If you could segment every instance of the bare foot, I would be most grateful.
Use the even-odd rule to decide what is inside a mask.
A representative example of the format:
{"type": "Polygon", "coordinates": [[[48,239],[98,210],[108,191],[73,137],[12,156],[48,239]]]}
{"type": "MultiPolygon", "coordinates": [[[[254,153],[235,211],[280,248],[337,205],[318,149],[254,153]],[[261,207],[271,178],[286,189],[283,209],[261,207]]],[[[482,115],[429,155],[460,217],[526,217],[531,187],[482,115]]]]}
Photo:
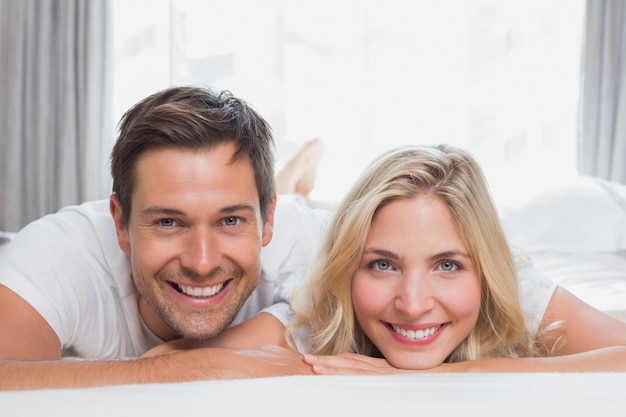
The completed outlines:
{"type": "Polygon", "coordinates": [[[291,194],[296,193],[307,197],[314,188],[318,165],[323,153],[323,144],[320,138],[313,138],[303,144],[299,151],[288,161],[282,171],[278,174],[277,181],[277,192],[280,194],[291,194]]]}

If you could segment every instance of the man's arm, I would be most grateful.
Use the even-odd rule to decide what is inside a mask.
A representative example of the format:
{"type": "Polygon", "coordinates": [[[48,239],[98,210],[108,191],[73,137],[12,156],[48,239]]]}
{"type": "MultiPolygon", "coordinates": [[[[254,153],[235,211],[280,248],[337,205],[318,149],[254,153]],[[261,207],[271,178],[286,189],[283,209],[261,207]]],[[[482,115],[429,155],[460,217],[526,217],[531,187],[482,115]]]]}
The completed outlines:
{"type": "Polygon", "coordinates": [[[4,286],[0,284],[0,358],[6,358],[22,360],[36,360],[61,359],[61,344],[56,334],[43,317],[25,300],[4,286]]]}
{"type": "Polygon", "coordinates": [[[210,348],[176,352],[171,354],[133,360],[82,361],[82,360],[61,360],[61,344],[55,333],[39,313],[20,297],[0,284],[0,359],[0,390],[84,387],[141,383],[175,382],[214,379],[226,379],[303,374],[311,374],[310,367],[303,362],[300,355],[288,349],[267,346],[249,349],[210,348]]]}
{"type": "Polygon", "coordinates": [[[146,352],[142,357],[148,357],[180,351],[187,350],[210,347],[238,349],[251,349],[263,346],[272,346],[289,349],[291,348],[286,340],[286,334],[284,325],[275,317],[271,314],[264,312],[224,331],[219,335],[210,339],[201,341],[185,339],[179,339],[163,343],[146,352]]]}
{"type": "Polygon", "coordinates": [[[251,378],[303,374],[312,374],[311,368],[303,362],[301,356],[290,350],[273,346],[240,350],[224,348],[207,348],[176,352],[170,354],[132,360],[116,361],[72,361],[54,360],[48,361],[0,360],[0,390],[13,390],[87,387],[128,384],[177,382],[201,380],[251,378]]]}

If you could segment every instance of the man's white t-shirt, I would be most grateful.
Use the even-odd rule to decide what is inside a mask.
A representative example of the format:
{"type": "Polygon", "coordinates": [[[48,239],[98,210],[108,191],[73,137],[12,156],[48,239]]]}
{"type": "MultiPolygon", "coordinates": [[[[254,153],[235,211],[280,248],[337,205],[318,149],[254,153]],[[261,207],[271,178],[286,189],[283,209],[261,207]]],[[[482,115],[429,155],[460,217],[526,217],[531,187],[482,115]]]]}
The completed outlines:
{"type": "MultiPolygon", "coordinates": [[[[101,200],[64,208],[57,213],[43,217],[22,229],[0,254],[0,283],[19,295],[28,302],[42,315],[59,337],[66,355],[92,359],[131,358],[137,357],[161,342],[143,323],[138,310],[137,292],[132,281],[129,258],[119,248],[108,200],[101,200]]],[[[289,196],[282,196],[278,199],[272,240],[261,252],[262,275],[256,288],[231,325],[237,324],[263,311],[269,312],[286,324],[288,319],[290,294],[294,286],[303,279],[315,253],[326,212],[309,208],[289,196]]]]}

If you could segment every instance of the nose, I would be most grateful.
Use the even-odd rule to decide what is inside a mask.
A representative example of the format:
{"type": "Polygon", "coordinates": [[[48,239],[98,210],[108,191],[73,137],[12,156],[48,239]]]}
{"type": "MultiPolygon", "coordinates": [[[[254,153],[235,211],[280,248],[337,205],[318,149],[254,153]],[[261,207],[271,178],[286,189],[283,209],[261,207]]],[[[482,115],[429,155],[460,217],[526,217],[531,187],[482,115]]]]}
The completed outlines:
{"type": "Polygon", "coordinates": [[[222,257],[221,252],[219,238],[209,230],[199,229],[190,230],[189,234],[185,240],[184,247],[180,259],[183,267],[190,270],[199,275],[207,275],[220,266],[222,257]]]}
{"type": "Polygon", "coordinates": [[[408,317],[412,318],[421,316],[432,309],[436,300],[434,292],[434,288],[427,274],[412,272],[404,275],[397,288],[397,293],[394,302],[395,308],[402,312],[408,317]]]}

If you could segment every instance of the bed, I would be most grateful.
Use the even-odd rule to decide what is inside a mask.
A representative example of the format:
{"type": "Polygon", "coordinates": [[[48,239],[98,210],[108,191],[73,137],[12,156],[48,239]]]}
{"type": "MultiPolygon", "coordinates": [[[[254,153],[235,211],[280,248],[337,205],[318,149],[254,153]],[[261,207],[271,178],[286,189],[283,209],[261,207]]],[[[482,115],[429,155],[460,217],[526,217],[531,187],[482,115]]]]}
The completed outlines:
{"type": "Polygon", "coordinates": [[[495,416],[558,416],[579,417],[623,416],[626,408],[626,396],[623,391],[626,384],[626,373],[550,374],[520,374],[430,374],[367,376],[300,376],[171,384],[137,385],[83,389],[32,391],[0,393],[0,408],[4,416],[88,417],[113,416],[153,417],[164,416],[270,416],[274,417],[369,416],[495,416]]]}
{"type": "MultiPolygon", "coordinates": [[[[207,381],[188,383],[136,385],[82,389],[42,390],[0,393],[0,408],[5,416],[115,416],[122,415],[145,416],[195,415],[316,416],[324,415],[355,416],[433,415],[444,416],[472,415],[493,416],[565,415],[570,416],[623,416],[626,412],[626,373],[599,373],[422,374],[373,376],[300,376],[222,381],[207,381]]],[[[501,209],[503,223],[511,242],[527,251],[538,268],[588,303],[626,321],[626,186],[586,177],[580,177],[551,189],[543,190],[516,206],[501,209]]]]}
{"type": "Polygon", "coordinates": [[[589,304],[618,318],[626,321],[626,185],[580,176],[553,187],[547,188],[530,197],[516,207],[502,209],[503,224],[512,243],[526,251],[530,255],[535,266],[561,285],[589,304]]]}

